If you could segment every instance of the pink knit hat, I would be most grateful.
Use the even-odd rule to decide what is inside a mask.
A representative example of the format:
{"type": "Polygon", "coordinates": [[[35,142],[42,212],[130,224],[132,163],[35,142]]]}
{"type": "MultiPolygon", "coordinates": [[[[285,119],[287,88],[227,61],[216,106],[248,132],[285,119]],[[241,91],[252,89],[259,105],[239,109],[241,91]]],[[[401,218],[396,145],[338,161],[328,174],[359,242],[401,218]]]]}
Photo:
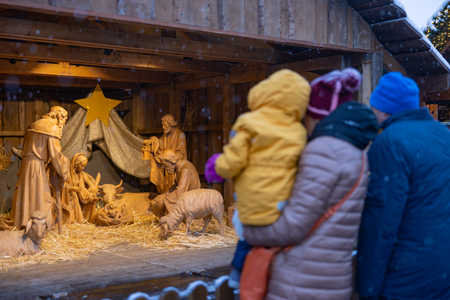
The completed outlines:
{"type": "Polygon", "coordinates": [[[307,114],[312,117],[321,120],[327,116],[341,104],[352,100],[354,92],[359,89],[361,82],[361,74],[355,69],[351,68],[347,68],[342,71],[333,71],[320,77],[319,77],[312,81],[311,86],[311,90],[310,101],[307,110],[307,114]]]}

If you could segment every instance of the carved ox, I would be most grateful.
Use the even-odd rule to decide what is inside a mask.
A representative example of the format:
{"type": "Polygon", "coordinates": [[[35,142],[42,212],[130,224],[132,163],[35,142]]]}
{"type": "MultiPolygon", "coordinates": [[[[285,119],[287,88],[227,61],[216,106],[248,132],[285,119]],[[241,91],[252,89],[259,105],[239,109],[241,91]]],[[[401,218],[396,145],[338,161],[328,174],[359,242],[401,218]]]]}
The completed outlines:
{"type": "Polygon", "coordinates": [[[99,191],[102,195],[105,205],[108,204],[114,203],[116,200],[120,200],[123,196],[119,194],[123,191],[123,187],[121,187],[123,182],[122,183],[122,179],[118,185],[109,184],[105,184],[101,186],[99,186],[99,191]]]}
{"type": "Polygon", "coordinates": [[[122,184],[122,180],[118,185],[109,184],[105,184],[99,187],[99,192],[101,193],[105,203],[105,206],[109,204],[115,204],[119,207],[126,204],[129,208],[131,210],[139,214],[149,214],[148,208],[150,204],[150,200],[148,198],[148,193],[126,193],[120,194],[123,190],[122,184]]]}

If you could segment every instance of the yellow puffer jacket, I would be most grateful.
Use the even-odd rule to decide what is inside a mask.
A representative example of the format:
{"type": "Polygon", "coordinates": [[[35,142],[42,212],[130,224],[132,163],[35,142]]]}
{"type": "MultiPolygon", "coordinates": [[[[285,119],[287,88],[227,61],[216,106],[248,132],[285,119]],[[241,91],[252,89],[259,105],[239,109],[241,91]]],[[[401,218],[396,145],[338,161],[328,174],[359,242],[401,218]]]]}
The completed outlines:
{"type": "Polygon", "coordinates": [[[268,225],[274,223],[280,215],[280,205],[289,198],[297,170],[297,164],[299,157],[307,142],[306,128],[299,122],[304,116],[308,104],[311,89],[309,83],[297,73],[285,69],[275,73],[252,88],[249,93],[248,106],[251,112],[240,115],[233,127],[230,136],[230,141],[216,161],[215,172],[224,178],[234,178],[237,205],[241,222],[247,225],[268,225]]]}

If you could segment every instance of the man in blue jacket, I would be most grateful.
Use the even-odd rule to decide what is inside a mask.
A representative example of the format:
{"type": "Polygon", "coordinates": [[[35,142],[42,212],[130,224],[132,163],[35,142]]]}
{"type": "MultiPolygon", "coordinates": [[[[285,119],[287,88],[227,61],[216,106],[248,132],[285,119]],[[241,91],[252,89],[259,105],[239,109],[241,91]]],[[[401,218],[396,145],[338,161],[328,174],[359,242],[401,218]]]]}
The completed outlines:
{"type": "Polygon", "coordinates": [[[396,71],[382,77],[377,87],[371,96],[370,103],[382,129],[381,133],[374,141],[369,151],[368,156],[371,173],[365,207],[363,212],[359,236],[356,287],[361,299],[368,300],[377,299],[401,300],[450,299],[450,130],[434,120],[425,108],[419,109],[419,89],[413,80],[403,76],[396,71]]]}

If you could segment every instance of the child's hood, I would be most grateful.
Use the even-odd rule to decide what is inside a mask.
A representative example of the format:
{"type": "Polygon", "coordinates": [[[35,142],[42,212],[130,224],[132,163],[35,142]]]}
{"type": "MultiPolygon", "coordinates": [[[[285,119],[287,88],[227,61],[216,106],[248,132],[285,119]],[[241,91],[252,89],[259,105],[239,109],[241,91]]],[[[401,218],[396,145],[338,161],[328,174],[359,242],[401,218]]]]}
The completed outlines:
{"type": "Polygon", "coordinates": [[[310,85],[306,79],[298,74],[288,69],[284,69],[274,73],[268,78],[262,81],[256,85],[250,90],[248,100],[248,106],[251,111],[255,111],[263,107],[268,107],[281,110],[288,115],[293,116],[298,122],[304,117],[309,101],[311,90],[310,85]]]}

